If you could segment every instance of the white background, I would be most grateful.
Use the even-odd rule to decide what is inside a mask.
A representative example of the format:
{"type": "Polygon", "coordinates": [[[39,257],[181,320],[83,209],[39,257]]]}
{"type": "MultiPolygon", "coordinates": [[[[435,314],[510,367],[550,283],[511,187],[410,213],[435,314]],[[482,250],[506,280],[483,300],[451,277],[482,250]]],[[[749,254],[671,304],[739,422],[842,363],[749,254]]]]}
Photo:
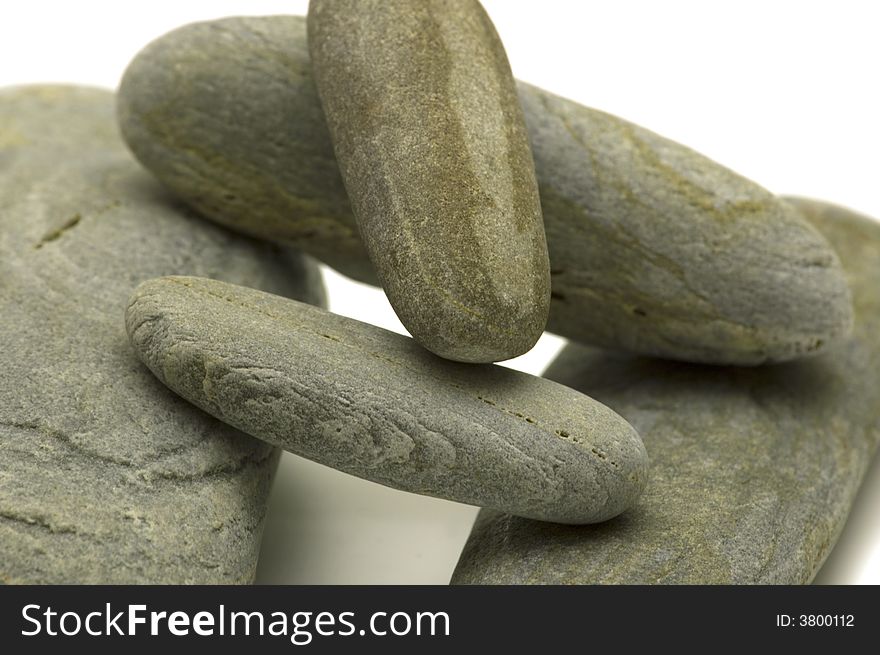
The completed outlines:
{"type": "MultiPolygon", "coordinates": [[[[826,198],[879,218],[880,90],[877,68],[880,58],[880,24],[874,2],[864,1],[610,2],[485,0],[484,4],[498,29],[517,77],[588,105],[612,112],[695,148],[776,192],[826,198]]],[[[264,582],[447,583],[475,513],[474,508],[397,492],[285,455],[272,499],[259,580],[264,582]]],[[[6,0],[0,4],[0,86],[39,82],[69,82],[115,87],[129,59],[147,42],[184,23],[230,15],[305,14],[306,1],[129,2],[6,0]]],[[[839,583],[880,583],[880,466],[875,461],[841,539],[816,581],[839,583]]],[[[332,310],[398,331],[404,331],[381,292],[325,271],[332,310]]],[[[546,335],[533,352],[507,364],[538,375],[563,342],[546,335]]]]}

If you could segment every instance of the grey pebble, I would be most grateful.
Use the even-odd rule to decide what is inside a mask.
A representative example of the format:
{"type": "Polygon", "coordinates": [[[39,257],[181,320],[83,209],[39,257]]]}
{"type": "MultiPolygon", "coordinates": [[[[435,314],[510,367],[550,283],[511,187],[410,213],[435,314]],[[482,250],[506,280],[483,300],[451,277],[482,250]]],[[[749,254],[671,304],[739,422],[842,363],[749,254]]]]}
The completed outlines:
{"type": "MultiPolygon", "coordinates": [[[[839,260],[825,239],[794,210],[764,189],[691,150],[623,120],[519,82],[518,89],[535,161],[551,265],[552,294],[548,330],[575,340],[638,353],[707,363],[756,364],[819,353],[844,339],[852,327],[851,301],[839,260]]],[[[120,90],[118,108],[121,130],[136,156],[172,190],[213,219],[267,239],[293,243],[357,280],[377,281],[357,232],[310,72],[303,18],[275,16],[258,18],[231,18],[185,26],[149,44],[127,68],[120,90]]]]}
{"type": "Polygon", "coordinates": [[[481,512],[451,581],[458,584],[633,584],[682,583],[789,584],[810,582],[837,539],[880,436],[880,223],[833,205],[800,199],[791,201],[817,226],[839,252],[854,295],[856,320],[853,338],[813,360],[752,369],[724,369],[619,356],[580,346],[569,346],[548,369],[547,376],[598,398],[630,420],[642,435],[652,460],[651,485],[635,508],[604,525],[581,528],[550,526],[487,510],[481,512]]]}
{"type": "Polygon", "coordinates": [[[206,216],[240,232],[300,247],[349,277],[375,284],[379,282],[362,243],[336,160],[325,119],[312,78],[304,17],[277,16],[262,18],[230,18],[182,26],[148,45],[127,68],[117,93],[117,116],[122,135],[137,158],[169,188],[206,216]]]}
{"type": "Polygon", "coordinates": [[[314,302],[323,302],[323,290],[315,264],[205,222],[183,207],[132,159],[117,134],[112,92],[56,85],[0,89],[0,365],[0,583],[239,583],[253,580],[268,493],[279,452],[202,413],[164,388],[131,351],[121,317],[132,289],[142,280],[171,273],[191,273],[259,286],[314,302]]]}
{"type": "Polygon", "coordinates": [[[455,361],[490,362],[513,358],[530,350],[545,329],[550,297],[549,263],[535,172],[517,92],[504,49],[489,18],[477,0],[312,0],[309,6],[308,39],[314,76],[346,187],[365,245],[392,306],[413,337],[434,353],[455,361]]]}
{"type": "Polygon", "coordinates": [[[639,436],[622,418],[594,400],[556,383],[498,366],[465,364],[438,358],[407,337],[284,298],[212,280],[189,277],[168,277],[142,283],[133,294],[125,317],[132,346],[146,365],[170,388],[214,416],[254,436],[319,463],[393,488],[499,509],[541,520],[574,523],[598,522],[617,515],[635,502],[645,485],[647,459],[639,436]]]}

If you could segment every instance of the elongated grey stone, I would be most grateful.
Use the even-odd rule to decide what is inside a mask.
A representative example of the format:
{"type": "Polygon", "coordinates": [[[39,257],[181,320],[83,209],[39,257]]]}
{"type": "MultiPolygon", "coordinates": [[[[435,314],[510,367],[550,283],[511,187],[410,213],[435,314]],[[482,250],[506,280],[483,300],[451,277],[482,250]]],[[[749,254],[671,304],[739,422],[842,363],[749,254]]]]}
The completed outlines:
{"type": "Polygon", "coordinates": [[[517,92],[504,49],[492,24],[478,0],[312,0],[309,5],[308,40],[314,76],[344,181],[364,243],[394,310],[415,339],[434,353],[459,362],[492,362],[511,358],[529,351],[546,327],[550,293],[549,263],[535,172],[517,92]]]}
{"type": "Polygon", "coordinates": [[[619,514],[635,501],[644,487],[647,461],[640,438],[624,420],[597,402],[558,384],[498,366],[464,364],[436,358],[411,339],[298,302],[217,281],[188,277],[168,277],[142,283],[133,294],[125,317],[131,344],[146,365],[170,388],[214,416],[261,439],[322,464],[391,487],[466,503],[499,508],[531,518],[568,523],[598,522],[619,514]]]}
{"type": "MultiPolygon", "coordinates": [[[[521,83],[518,91],[530,137],[540,191],[551,266],[552,292],[548,329],[570,339],[645,354],[709,363],[756,364],[818,353],[844,338],[851,330],[851,304],[838,259],[825,240],[793,210],[763,189],[685,147],[624,121],[521,83]]],[[[375,275],[359,239],[310,74],[304,20],[298,17],[231,18],[183,27],[151,43],[131,62],[120,88],[118,114],[124,136],[139,160],[182,198],[216,220],[267,239],[293,243],[357,280],[375,282],[375,275]]]]}
{"type": "Polygon", "coordinates": [[[794,201],[839,251],[854,295],[856,320],[854,336],[817,359],[755,369],[711,368],[618,356],[579,346],[569,346],[546,372],[550,377],[598,398],[630,420],[643,436],[652,461],[651,484],[639,504],[619,518],[599,526],[575,529],[536,523],[489,511],[481,512],[455,572],[452,582],[485,584],[558,583],[802,583],[810,582],[835,542],[880,436],[880,223],[841,208],[813,201],[794,201]]]}
{"type": "Polygon", "coordinates": [[[0,90],[0,385],[0,581],[10,583],[226,583],[250,581],[254,575],[268,491],[277,458],[275,450],[202,413],[164,388],[132,353],[121,317],[131,290],[143,279],[176,272],[215,276],[320,302],[324,296],[315,265],[195,218],[134,162],[119,138],[115,124],[113,95],[107,91],[72,87],[39,86],[0,90]]]}

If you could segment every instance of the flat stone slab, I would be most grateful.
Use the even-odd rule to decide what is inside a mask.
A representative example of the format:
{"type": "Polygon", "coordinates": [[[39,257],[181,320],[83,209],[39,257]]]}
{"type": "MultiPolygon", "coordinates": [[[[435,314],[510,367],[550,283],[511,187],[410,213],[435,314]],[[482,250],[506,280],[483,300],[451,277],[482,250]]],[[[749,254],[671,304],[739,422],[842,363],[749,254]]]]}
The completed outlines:
{"type": "Polygon", "coordinates": [[[438,358],[407,337],[292,300],[220,282],[190,277],[168,277],[142,283],[132,296],[125,318],[129,337],[141,360],[170,388],[209,413],[254,436],[319,463],[395,488],[475,505],[494,507],[532,518],[568,523],[591,523],[611,518],[633,504],[644,487],[647,461],[641,440],[629,424],[598,402],[554,382],[497,366],[464,364],[438,358]]]}
{"type": "Polygon", "coordinates": [[[408,0],[324,0],[310,3],[307,33],[314,77],[359,230],[391,305],[412,336],[432,352],[451,360],[483,363],[510,359],[530,350],[546,327],[550,295],[549,261],[534,166],[515,83],[500,38],[478,0],[412,2],[408,0]]]}
{"type": "MultiPolygon", "coordinates": [[[[763,188],[683,146],[615,117],[519,82],[518,90],[533,154],[544,219],[552,285],[548,329],[572,340],[630,352],[705,363],[748,364],[789,360],[821,352],[848,336],[852,319],[850,297],[838,259],[824,238],[794,210],[763,188]]],[[[122,81],[118,101],[119,124],[127,142],[141,162],[180,197],[213,219],[262,238],[292,243],[355,279],[374,283],[377,279],[358,233],[311,74],[303,18],[276,16],[256,18],[231,18],[185,26],[151,43],[132,61],[122,81]]]]}
{"type": "Polygon", "coordinates": [[[123,314],[130,291],[143,279],[171,273],[193,273],[257,286],[320,303],[324,293],[314,263],[237,235],[198,218],[174,200],[129,155],[116,132],[113,95],[108,91],[73,87],[40,86],[0,89],[0,390],[0,581],[7,583],[248,583],[254,576],[267,498],[278,451],[204,414],[164,388],[133,354],[125,334],[123,314]]]}
{"type": "Polygon", "coordinates": [[[578,346],[569,346],[549,368],[546,376],[598,398],[630,420],[643,437],[652,462],[648,488],[637,506],[603,525],[575,528],[542,524],[486,510],[481,512],[451,581],[458,584],[727,583],[806,583],[812,580],[838,536],[862,478],[880,439],[880,223],[841,208],[813,201],[792,200],[828,238],[840,254],[853,292],[856,317],[854,337],[814,360],[753,369],[713,368],[618,356],[578,346]]]}

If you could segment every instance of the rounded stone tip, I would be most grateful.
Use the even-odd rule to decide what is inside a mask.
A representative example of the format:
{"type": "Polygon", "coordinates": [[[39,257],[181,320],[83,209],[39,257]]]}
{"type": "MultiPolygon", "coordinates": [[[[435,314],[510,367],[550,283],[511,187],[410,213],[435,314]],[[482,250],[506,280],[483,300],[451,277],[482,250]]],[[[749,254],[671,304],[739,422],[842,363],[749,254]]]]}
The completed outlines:
{"type": "Polygon", "coordinates": [[[805,247],[800,266],[800,273],[794,287],[800,293],[793,299],[792,304],[810,311],[812,322],[794,313],[791,321],[797,330],[799,319],[803,324],[812,328],[812,340],[808,335],[806,353],[797,348],[776,359],[779,361],[824,352],[827,348],[852,336],[854,324],[854,312],[852,292],[838,254],[828,241],[815,226],[812,215],[815,211],[815,203],[801,198],[786,197],[779,199],[813,230],[813,239],[819,242],[811,248],[816,255],[810,256],[811,249],[805,247]]]}
{"type": "Polygon", "coordinates": [[[614,518],[635,505],[642,495],[649,481],[649,457],[642,440],[636,430],[616,413],[607,408],[607,418],[599,423],[594,415],[591,419],[594,429],[602,431],[605,435],[602,446],[592,445],[583,447],[588,456],[606,465],[604,469],[605,475],[601,483],[607,494],[605,503],[597,507],[594,502],[593,507],[579,506],[575,504],[563,508],[559,515],[547,520],[557,523],[578,525],[600,523],[614,518]]]}
{"type": "Polygon", "coordinates": [[[507,360],[521,355],[531,350],[543,332],[549,314],[549,277],[546,282],[547,294],[542,293],[542,284],[524,283],[522,288],[514,290],[517,296],[495,294],[475,286],[468,300],[453,297],[428,281],[412,279],[404,285],[394,285],[398,293],[388,295],[392,306],[412,335],[421,345],[440,357],[466,363],[489,363],[507,360]]]}

